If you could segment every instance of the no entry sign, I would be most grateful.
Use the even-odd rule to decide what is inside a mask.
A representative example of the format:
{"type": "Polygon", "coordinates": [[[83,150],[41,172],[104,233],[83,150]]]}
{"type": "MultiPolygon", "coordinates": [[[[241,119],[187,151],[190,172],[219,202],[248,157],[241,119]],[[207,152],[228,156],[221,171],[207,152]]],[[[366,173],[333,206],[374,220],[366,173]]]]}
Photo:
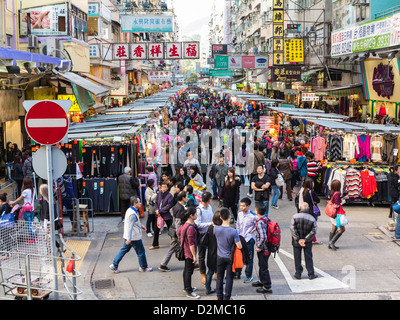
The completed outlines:
{"type": "Polygon", "coordinates": [[[58,143],[65,137],[68,132],[69,124],[69,120],[65,109],[58,103],[48,100],[40,101],[31,106],[26,115],[25,124],[26,129],[31,138],[38,143],[44,145],[52,145],[58,143]]]}

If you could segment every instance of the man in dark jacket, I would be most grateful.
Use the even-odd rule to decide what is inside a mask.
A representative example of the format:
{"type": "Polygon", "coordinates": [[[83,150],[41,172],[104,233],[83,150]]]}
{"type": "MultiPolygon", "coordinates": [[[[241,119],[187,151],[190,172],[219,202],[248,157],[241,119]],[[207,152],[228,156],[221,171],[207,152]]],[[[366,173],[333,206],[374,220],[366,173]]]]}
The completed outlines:
{"type": "Polygon", "coordinates": [[[120,207],[122,219],[124,219],[126,211],[127,211],[130,205],[130,198],[133,196],[138,196],[138,189],[140,185],[139,181],[133,177],[132,178],[131,172],[131,168],[127,167],[124,170],[124,174],[120,175],[118,178],[119,195],[120,201],[120,207]]]}
{"type": "Polygon", "coordinates": [[[303,269],[301,262],[301,253],[304,248],[304,252],[306,268],[308,272],[308,276],[310,280],[314,279],[318,277],[314,272],[312,252],[312,242],[314,235],[316,235],[317,224],[315,219],[309,212],[309,206],[305,201],[300,207],[300,212],[295,214],[292,218],[291,223],[290,229],[292,234],[292,243],[294,252],[295,272],[294,278],[300,280],[303,269]]]}
{"type": "MultiPolygon", "coordinates": [[[[155,202],[155,212],[157,216],[161,216],[165,222],[168,230],[172,223],[172,217],[170,211],[174,204],[174,198],[169,191],[168,181],[162,181],[161,184],[161,188],[158,193],[155,202]]],[[[154,232],[153,243],[149,250],[158,249],[159,247],[159,236],[160,230],[156,223],[154,232]]]]}

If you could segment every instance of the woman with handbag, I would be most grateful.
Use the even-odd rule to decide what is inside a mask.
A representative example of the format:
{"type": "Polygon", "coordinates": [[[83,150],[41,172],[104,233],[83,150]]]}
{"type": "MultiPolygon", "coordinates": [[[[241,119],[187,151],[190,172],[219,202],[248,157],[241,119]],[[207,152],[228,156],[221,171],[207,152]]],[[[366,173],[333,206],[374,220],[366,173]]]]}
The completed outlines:
{"type": "Polygon", "coordinates": [[[344,214],[344,210],[342,209],[342,205],[346,202],[347,196],[341,199],[341,182],[338,180],[332,180],[330,188],[330,193],[331,201],[336,207],[336,215],[331,217],[332,229],[329,236],[329,241],[328,248],[334,250],[340,249],[335,244],[345,231],[345,226],[337,226],[337,222],[336,218],[338,214],[344,214]]]}
{"type": "Polygon", "coordinates": [[[225,185],[221,190],[220,197],[220,201],[222,201],[223,206],[231,210],[233,217],[234,221],[231,220],[231,224],[232,223],[237,220],[238,205],[240,198],[240,190],[241,182],[240,177],[236,176],[236,172],[234,167],[230,167],[228,171],[227,177],[225,179],[225,185]]]}
{"type": "MultiPolygon", "coordinates": [[[[314,188],[314,182],[312,178],[308,177],[305,181],[303,187],[303,191],[301,195],[303,199],[303,203],[304,202],[308,203],[309,207],[309,213],[314,216],[317,222],[319,215],[320,217],[320,210],[317,205],[317,204],[321,202],[317,194],[315,193],[314,188]]],[[[314,236],[313,240],[313,244],[322,244],[321,242],[317,241],[316,236],[314,236]]]]}

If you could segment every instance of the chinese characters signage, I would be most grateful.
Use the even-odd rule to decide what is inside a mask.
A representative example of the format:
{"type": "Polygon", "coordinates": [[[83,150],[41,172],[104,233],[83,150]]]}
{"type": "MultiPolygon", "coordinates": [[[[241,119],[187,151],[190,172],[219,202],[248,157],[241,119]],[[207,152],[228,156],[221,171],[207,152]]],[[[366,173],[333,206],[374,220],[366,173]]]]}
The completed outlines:
{"type": "Polygon", "coordinates": [[[157,15],[145,14],[143,15],[121,15],[121,31],[124,32],[173,32],[173,15],[157,15]]]}
{"type": "Polygon", "coordinates": [[[179,42],[175,42],[177,43],[166,43],[166,59],[182,59],[182,44],[179,42]]]}
{"type": "Polygon", "coordinates": [[[364,52],[370,50],[375,50],[400,45],[400,14],[396,14],[384,19],[376,20],[360,25],[335,32],[332,32],[331,41],[332,43],[331,56],[334,57],[356,53],[364,52]]]}
{"type": "Polygon", "coordinates": [[[170,81],[172,76],[172,73],[169,71],[149,71],[148,76],[148,81],[151,82],[159,82],[170,81]]]}
{"type": "Polygon", "coordinates": [[[163,59],[164,57],[164,44],[162,43],[149,43],[148,46],[148,59],[163,59]]]}
{"type": "Polygon", "coordinates": [[[130,46],[130,58],[133,60],[142,60],[147,59],[147,55],[146,44],[140,43],[132,43],[130,46]]]}
{"type": "Polygon", "coordinates": [[[319,101],[319,96],[318,96],[314,93],[304,93],[303,91],[302,96],[302,101],[319,101]]]}
{"type": "Polygon", "coordinates": [[[183,42],[183,58],[186,59],[198,59],[200,55],[200,51],[199,42],[183,42]]]}
{"type": "Polygon", "coordinates": [[[283,82],[288,83],[301,81],[301,66],[289,65],[287,66],[280,66],[275,67],[275,66],[271,67],[272,71],[271,77],[270,81],[279,82],[283,82]]]}
{"type": "Polygon", "coordinates": [[[303,56],[303,39],[285,39],[285,62],[302,62],[304,61],[303,56]]]}
{"type": "Polygon", "coordinates": [[[273,0],[273,41],[274,45],[273,56],[273,65],[280,65],[284,64],[285,59],[284,58],[284,49],[283,45],[284,41],[284,0],[273,0]]]}
{"type": "Polygon", "coordinates": [[[220,55],[226,55],[228,52],[228,46],[225,44],[215,44],[213,45],[212,46],[212,56],[219,54],[220,55]]]}
{"type": "Polygon", "coordinates": [[[114,60],[125,60],[129,59],[129,44],[116,44],[115,46],[114,44],[113,59],[114,60]]]}
{"type": "Polygon", "coordinates": [[[212,69],[210,70],[209,71],[209,76],[212,77],[231,77],[233,76],[233,72],[229,70],[218,70],[212,69]]]}
{"type": "Polygon", "coordinates": [[[199,59],[199,42],[174,42],[168,43],[160,42],[158,43],[131,43],[129,44],[125,43],[113,44],[112,52],[113,52],[112,58],[106,59],[107,60],[149,60],[192,59],[199,59]]]}

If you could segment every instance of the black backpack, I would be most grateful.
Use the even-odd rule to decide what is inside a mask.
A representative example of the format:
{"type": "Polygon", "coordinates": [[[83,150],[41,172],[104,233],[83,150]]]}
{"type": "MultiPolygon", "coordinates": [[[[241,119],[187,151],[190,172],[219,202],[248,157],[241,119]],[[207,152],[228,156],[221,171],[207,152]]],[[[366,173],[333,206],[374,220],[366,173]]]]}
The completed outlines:
{"type": "Polygon", "coordinates": [[[186,239],[186,235],[187,231],[190,226],[188,226],[185,230],[182,239],[182,241],[176,246],[175,253],[176,258],[180,261],[184,261],[185,260],[184,245],[186,239]]]}

